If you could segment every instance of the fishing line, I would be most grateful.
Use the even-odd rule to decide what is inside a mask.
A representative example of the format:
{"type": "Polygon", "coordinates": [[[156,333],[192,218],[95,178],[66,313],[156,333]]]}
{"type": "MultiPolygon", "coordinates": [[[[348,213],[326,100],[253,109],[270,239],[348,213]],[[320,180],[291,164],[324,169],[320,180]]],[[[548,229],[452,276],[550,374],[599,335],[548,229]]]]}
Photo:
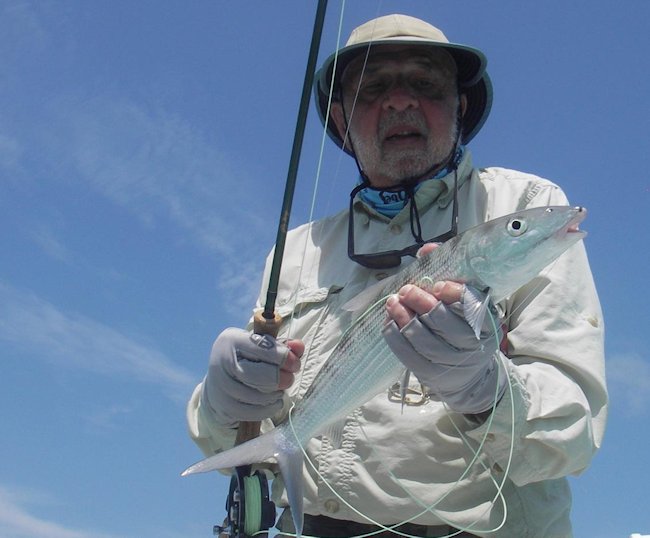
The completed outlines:
{"type": "MultiPolygon", "coordinates": [[[[325,147],[328,137],[328,128],[330,124],[330,120],[331,106],[334,99],[335,92],[336,76],[341,42],[341,38],[346,0],[342,0],[339,20],[336,49],[334,55],[334,60],[332,66],[332,74],[329,87],[326,110],[324,116],[324,127],[322,132],[315,184],[313,192],[310,211],[308,219],[309,223],[313,222],[315,210],[315,202],[323,163],[325,147]]],[[[371,36],[371,40],[368,44],[363,63],[359,82],[356,88],[349,120],[353,117],[355,107],[357,103],[362,81],[373,40],[371,36]]],[[[333,174],[333,180],[336,181],[340,176],[341,166],[346,152],[339,152],[333,174]]],[[[350,123],[346,122],[346,129],[342,139],[343,145],[349,141],[350,123]]],[[[374,18],[373,29],[376,24],[376,20],[383,2],[379,0],[374,18]]],[[[331,195],[325,207],[325,213],[330,205],[331,199],[331,195]]],[[[332,189],[328,190],[331,194],[332,189]]]]}
{"type": "MultiPolygon", "coordinates": [[[[305,459],[316,474],[340,501],[360,516],[378,526],[381,530],[363,535],[371,536],[385,530],[403,536],[411,536],[393,528],[416,518],[427,512],[435,513],[438,518],[458,528],[458,524],[449,521],[432,511],[441,501],[454,491],[459,482],[464,479],[476,463],[479,456],[483,451],[484,445],[491,430],[494,417],[493,413],[488,417],[486,430],[480,443],[476,450],[454,421],[452,413],[447,412],[448,417],[462,440],[474,455],[472,461],[467,465],[465,470],[448,491],[433,504],[426,506],[419,500],[402,484],[398,478],[391,474],[394,480],[419,504],[424,506],[425,510],[419,514],[389,527],[380,524],[350,505],[327,481],[311,460],[301,445],[301,450],[305,459]]],[[[495,478],[491,470],[483,461],[478,461],[488,474],[497,491],[485,513],[493,507],[499,498],[503,507],[503,516],[500,523],[494,528],[481,530],[477,532],[490,533],[495,532],[502,528],[507,518],[507,503],[503,495],[503,490],[511,468],[514,450],[514,434],[515,404],[512,380],[509,374],[506,378],[510,399],[510,444],[507,462],[503,474],[501,481],[495,478]]],[[[522,307],[526,304],[527,300],[542,288],[542,284],[538,280],[518,302],[518,306],[509,311],[503,319],[507,321],[522,307]]],[[[492,334],[499,348],[499,331],[492,311],[488,310],[492,327],[492,334]]],[[[385,296],[366,309],[361,315],[360,319],[368,315],[373,308],[386,300],[389,296],[385,296]]],[[[458,530],[472,531],[481,517],[477,518],[473,523],[458,530]]],[[[498,394],[496,388],[492,408],[496,408],[498,394]]],[[[297,438],[293,425],[290,411],[289,420],[292,431],[297,438]]],[[[496,367],[503,368],[503,364],[499,361],[496,367]]],[[[360,427],[367,439],[366,431],[360,427]]]]}
{"type": "MultiPolygon", "coordinates": [[[[504,511],[501,523],[493,529],[481,529],[477,532],[490,533],[498,531],[505,523],[507,516],[507,504],[501,492],[507,478],[514,447],[514,402],[511,395],[511,424],[510,449],[508,463],[501,484],[497,483],[490,469],[482,461],[478,460],[491,428],[494,417],[492,412],[488,418],[486,430],[477,449],[475,450],[456,424],[446,405],[447,415],[462,440],[474,455],[473,457],[455,483],[448,487],[448,491],[438,498],[435,502],[428,506],[412,493],[391,470],[387,469],[388,474],[409,496],[412,500],[424,508],[423,511],[402,522],[401,524],[409,522],[427,513],[431,513],[445,523],[458,529],[457,531],[447,536],[451,537],[465,531],[469,532],[473,530],[479,519],[467,526],[460,526],[433,509],[455,490],[456,486],[464,479],[474,466],[478,462],[488,474],[497,491],[488,508],[484,511],[483,515],[495,505],[497,498],[501,500],[504,511]]],[[[488,311],[493,329],[492,336],[496,338],[499,346],[498,337],[499,332],[492,312],[488,311]]],[[[496,388],[491,410],[495,409],[498,402],[498,385],[496,388]]],[[[508,388],[512,396],[512,381],[507,375],[508,388]]],[[[500,361],[496,364],[499,369],[504,367],[500,361]]],[[[361,430],[369,441],[363,427],[359,425],[361,430]]]]}
{"type": "MultiPolygon", "coordinates": [[[[317,196],[323,165],[325,147],[328,137],[327,133],[330,120],[330,115],[336,81],[334,75],[337,71],[343,24],[346,5],[346,0],[342,0],[339,16],[336,45],[329,88],[326,109],[324,116],[324,126],[322,132],[318,159],[307,225],[308,229],[303,246],[302,261],[294,290],[294,301],[292,305],[290,318],[286,338],[290,338],[294,317],[301,314],[303,306],[298,307],[298,293],[302,280],[303,271],[307,250],[309,238],[312,232],[317,196]]],[[[341,165],[344,153],[340,152],[334,174],[334,178],[339,177],[341,165]]],[[[362,71],[363,76],[371,46],[372,40],[368,46],[364,60],[362,71]]],[[[361,77],[354,98],[352,112],[357,101],[360,87],[361,77]]],[[[349,127],[348,122],[343,140],[344,145],[348,139],[349,127]]],[[[313,271],[316,261],[314,258],[309,270],[309,275],[313,271]]],[[[383,2],[379,1],[377,5],[377,15],[383,2]]]]}
{"type": "MultiPolygon", "coordinates": [[[[514,450],[514,433],[515,405],[511,375],[507,375],[506,379],[510,400],[510,443],[507,463],[500,484],[483,461],[477,461],[488,474],[497,491],[486,512],[500,499],[504,512],[501,523],[492,529],[479,530],[478,532],[489,533],[497,532],[504,525],[507,518],[507,503],[502,493],[511,468],[514,450]]],[[[486,423],[486,431],[477,449],[473,448],[472,444],[454,421],[452,415],[448,413],[450,421],[465,444],[474,454],[474,458],[469,463],[463,473],[449,491],[430,506],[426,506],[424,511],[396,525],[397,526],[410,521],[427,512],[434,513],[433,510],[443,499],[454,491],[454,487],[462,480],[476,463],[491,430],[494,415],[490,414],[486,423]]],[[[526,294],[518,307],[512,309],[504,319],[505,322],[520,309],[532,295],[538,292],[542,286],[540,284],[535,286],[526,294]]],[[[310,465],[329,488],[346,506],[371,522],[372,520],[355,509],[332,488],[310,461],[310,465]]],[[[488,311],[492,328],[492,335],[497,341],[497,346],[501,345],[498,338],[499,332],[493,313],[488,311]]],[[[389,471],[393,478],[413,500],[422,506],[425,505],[417,497],[413,496],[407,488],[389,471]]],[[[444,518],[439,513],[435,513],[436,517],[453,526],[458,527],[455,523],[444,518]]],[[[459,532],[465,531],[469,532],[474,530],[475,523],[468,526],[459,528],[459,532]]],[[[365,316],[372,307],[386,300],[388,296],[376,302],[363,313],[361,317],[365,316]]],[[[496,388],[492,408],[493,410],[498,403],[498,387],[496,388]]],[[[497,364],[498,369],[505,368],[500,360],[497,364]]],[[[392,528],[381,527],[397,534],[392,528]]],[[[359,425],[367,440],[369,440],[363,428],[359,425]]],[[[550,267],[556,263],[555,260],[550,267]]]]}
{"type": "MultiPolygon", "coordinates": [[[[353,512],[380,528],[376,531],[351,537],[349,538],[366,538],[387,531],[405,538],[421,538],[400,531],[395,528],[403,524],[404,522],[395,524],[391,526],[386,526],[373,520],[372,518],[361,512],[344,499],[322,475],[318,469],[311,460],[306,451],[300,443],[298,443],[305,460],[312,469],[334,495],[346,505],[353,512]]],[[[288,418],[290,426],[296,440],[298,439],[297,435],[293,426],[292,417],[293,405],[288,418]]],[[[320,538],[302,534],[303,538],[320,538]]],[[[297,536],[294,534],[283,532],[289,536],[297,536]]]]}
{"type": "MultiPolygon", "coordinates": [[[[303,247],[302,261],[294,291],[294,301],[292,306],[287,338],[290,338],[294,317],[301,314],[303,306],[297,308],[298,294],[300,287],[309,238],[312,232],[317,197],[323,165],[324,156],[326,143],[328,139],[328,129],[330,122],[330,115],[336,81],[334,75],[337,71],[339,55],[346,4],[346,0],[342,0],[339,16],[336,45],[332,69],[333,74],[330,80],[326,110],[324,116],[324,126],[322,132],[318,159],[307,225],[308,229],[303,247]]],[[[345,153],[340,151],[333,176],[335,180],[340,177],[341,166],[345,153]]],[[[350,120],[351,120],[358,97],[362,79],[361,77],[355,93],[350,120]]],[[[371,48],[372,40],[368,45],[363,64],[361,75],[365,72],[366,64],[371,48]]],[[[348,141],[350,125],[348,121],[343,139],[343,145],[348,141]]],[[[379,1],[377,5],[375,20],[383,2],[379,1]]],[[[316,260],[312,261],[308,275],[313,271],[316,260]]]]}
{"type": "MultiPolygon", "coordinates": [[[[512,379],[507,375],[507,386],[510,399],[510,441],[508,457],[506,467],[503,471],[503,478],[500,484],[495,480],[490,469],[481,461],[477,461],[489,475],[493,483],[497,489],[497,493],[486,510],[490,510],[499,497],[504,510],[504,514],[501,522],[497,527],[487,530],[478,530],[473,528],[474,524],[458,530],[470,532],[473,530],[484,533],[491,533],[496,532],[503,527],[507,518],[507,504],[502,492],[511,468],[514,451],[514,438],[515,406],[512,379]]],[[[467,447],[476,455],[468,465],[466,472],[471,468],[481,452],[490,432],[494,416],[492,412],[488,418],[485,434],[475,451],[472,444],[454,421],[452,415],[448,413],[448,418],[467,447]]],[[[518,306],[510,311],[503,321],[507,321],[526,304],[527,300],[542,289],[541,283],[532,288],[519,302],[518,306]]],[[[493,336],[498,339],[499,330],[492,312],[488,311],[493,329],[493,336]]],[[[422,504],[415,496],[411,495],[407,488],[391,473],[394,478],[416,503],[422,504]]],[[[454,490],[452,486],[451,490],[429,508],[431,509],[454,490]]],[[[495,397],[492,407],[493,411],[498,403],[497,399],[498,393],[495,392],[495,397]]],[[[549,271],[557,262],[557,258],[547,267],[545,272],[549,271]]],[[[499,360],[497,368],[504,368],[503,364],[499,360]]],[[[437,512],[436,517],[442,517],[437,512]]],[[[457,482],[463,479],[464,474],[457,482]]],[[[543,272],[538,275],[543,276],[543,272]]],[[[445,521],[449,524],[454,523],[445,521]]]]}
{"type": "MultiPolygon", "coordinates": [[[[334,489],[311,460],[305,449],[298,443],[306,462],[334,495],[353,512],[380,528],[378,530],[354,537],[355,538],[366,538],[382,532],[389,532],[407,538],[419,538],[395,529],[399,526],[409,522],[427,513],[432,513],[442,521],[459,529],[458,531],[446,536],[453,537],[461,532],[471,530],[478,521],[466,527],[460,527],[440,514],[433,511],[436,505],[443,501],[469,473],[477,461],[490,431],[493,419],[493,414],[488,418],[486,431],[476,452],[453,421],[452,417],[447,413],[452,423],[457,430],[462,440],[470,449],[474,456],[460,476],[437,501],[428,506],[412,494],[389,469],[388,472],[395,482],[418,504],[424,507],[423,511],[391,526],[387,526],[375,521],[369,516],[363,513],[353,506],[334,489]]],[[[488,474],[490,479],[497,489],[497,492],[486,511],[490,509],[500,497],[504,511],[504,515],[500,524],[494,529],[481,530],[480,532],[490,533],[495,532],[501,528],[505,522],[507,515],[507,504],[502,494],[502,490],[508,475],[514,444],[514,401],[511,395],[511,442],[509,459],[501,484],[497,483],[490,470],[483,462],[479,462],[488,474]]],[[[492,336],[497,340],[497,347],[499,344],[498,337],[499,333],[493,314],[489,311],[490,318],[493,330],[492,336]]],[[[385,296],[366,309],[359,319],[367,316],[373,307],[386,301],[389,296],[385,296]]],[[[292,421],[293,406],[289,412],[288,420],[294,437],[298,440],[292,421]]],[[[498,404],[498,388],[496,386],[492,409],[498,404]]],[[[363,427],[357,422],[367,441],[370,441],[363,427]]],[[[512,394],[511,380],[508,375],[507,380],[510,393],[512,394]]],[[[497,368],[504,368],[499,361],[497,368]]],[[[371,451],[375,450],[370,442],[371,451]]]]}
{"type": "MultiPolygon", "coordinates": [[[[512,381],[510,375],[506,376],[511,403],[510,409],[511,415],[511,421],[510,444],[508,462],[504,471],[502,482],[498,484],[491,471],[484,462],[478,459],[486,442],[491,429],[495,414],[491,413],[486,422],[486,431],[475,451],[472,444],[455,422],[452,414],[446,413],[449,419],[466,446],[474,455],[463,474],[458,479],[448,492],[431,505],[425,508],[425,512],[430,512],[451,526],[458,528],[458,532],[448,536],[453,536],[461,532],[469,532],[494,533],[503,527],[507,518],[507,503],[502,491],[508,476],[514,449],[514,404],[512,388],[512,381]],[[486,508],[482,515],[483,517],[495,504],[499,498],[504,511],[502,519],[499,525],[491,529],[474,529],[479,519],[467,526],[460,526],[456,523],[449,520],[437,512],[433,512],[433,508],[454,491],[454,487],[463,479],[475,463],[479,463],[487,473],[497,490],[496,494],[490,502],[490,506],[486,508]]],[[[409,496],[413,500],[423,507],[423,503],[415,496],[389,471],[391,475],[409,496]]],[[[493,336],[497,337],[499,331],[496,325],[494,316],[488,311],[493,329],[493,336]]],[[[498,387],[497,385],[491,409],[494,411],[498,402],[498,387]]],[[[499,360],[498,369],[505,368],[499,360]]],[[[445,408],[449,410],[445,404],[445,408]]]]}
{"type": "Polygon", "coordinates": [[[248,476],[244,478],[244,488],[245,500],[244,505],[245,509],[244,526],[244,533],[248,535],[253,535],[259,532],[262,525],[262,494],[260,482],[257,476],[248,476]]]}
{"type": "MultiPolygon", "coordinates": [[[[318,189],[321,175],[328,127],[334,86],[334,77],[332,77],[328,98],[323,131],[322,132],[319,154],[311,201],[310,209],[308,217],[307,232],[303,246],[302,258],[294,292],[294,301],[292,305],[290,318],[287,331],[287,338],[290,338],[292,328],[296,310],[298,310],[297,315],[300,315],[302,308],[297,309],[298,298],[302,277],[304,263],[306,256],[309,238],[311,236],[318,189]]],[[[336,48],[333,66],[334,73],[338,62],[338,53],[340,48],[341,36],[346,0],[342,0],[337,33],[336,48]]],[[[313,271],[315,263],[315,258],[310,266],[309,275],[313,271]]],[[[301,380],[302,376],[303,368],[301,371],[301,380]]]]}
{"type": "MultiPolygon", "coordinates": [[[[493,483],[497,489],[497,493],[484,513],[493,507],[497,499],[501,499],[504,512],[501,523],[493,529],[481,530],[474,529],[474,524],[463,528],[459,527],[459,531],[490,533],[496,532],[502,528],[507,519],[507,503],[502,491],[507,479],[512,463],[514,451],[514,440],[515,406],[512,379],[507,375],[507,386],[510,399],[510,441],[508,457],[506,467],[503,471],[503,478],[499,485],[495,479],[490,469],[481,460],[477,461],[489,475],[493,483]]],[[[485,433],[478,447],[475,451],[471,442],[454,421],[452,415],[448,413],[449,419],[468,449],[473,452],[475,456],[468,465],[465,473],[457,480],[456,485],[474,464],[482,450],[491,428],[494,417],[492,412],[488,418],[485,433]]],[[[542,284],[537,284],[520,301],[518,306],[508,313],[504,320],[508,320],[526,304],[527,300],[542,288],[542,284]]],[[[415,502],[422,505],[419,499],[411,494],[407,488],[389,471],[394,479],[415,502]]],[[[493,336],[497,337],[499,331],[492,312],[488,311],[493,329],[493,336]]],[[[453,486],[445,495],[424,511],[430,511],[449,494],[453,491],[453,486]]],[[[498,393],[495,392],[495,398],[493,402],[492,410],[496,409],[498,393]]],[[[435,516],[440,518],[448,524],[457,525],[448,521],[436,512],[435,516]]],[[[546,269],[547,273],[557,262],[557,258],[546,269]]],[[[499,360],[497,368],[504,368],[503,364],[499,360]]],[[[544,272],[538,275],[543,276],[544,272]]]]}

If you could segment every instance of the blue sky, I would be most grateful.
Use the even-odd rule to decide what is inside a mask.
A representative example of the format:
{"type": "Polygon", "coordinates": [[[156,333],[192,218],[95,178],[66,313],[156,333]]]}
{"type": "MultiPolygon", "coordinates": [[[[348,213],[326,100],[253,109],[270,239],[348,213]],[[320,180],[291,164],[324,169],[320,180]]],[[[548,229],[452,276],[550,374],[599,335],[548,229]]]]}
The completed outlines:
{"type": "MultiPolygon", "coordinates": [[[[210,537],[212,524],[221,522],[227,480],[215,474],[180,479],[179,472],[200,455],[185,433],[184,406],[194,385],[203,377],[212,340],[224,327],[244,325],[260,283],[260,272],[275,235],[316,2],[300,0],[163,0],[1,0],[0,5],[0,409],[3,432],[0,455],[0,536],[8,538],[47,536],[51,538],[210,537]]],[[[609,427],[603,448],[583,477],[573,480],[576,537],[607,538],[650,532],[647,454],[649,444],[650,376],[647,279],[650,196],[648,127],[650,120],[648,67],[650,4],[647,0],[599,1],[356,0],[347,2],[343,16],[343,40],[357,24],[380,14],[402,12],[425,18],[444,29],[450,39],[480,47],[487,55],[496,95],[491,118],[471,145],[476,165],[517,168],[561,183],[573,203],[588,207],[586,242],[607,321],[608,372],[612,401],[609,427]]],[[[323,216],[345,205],[355,175],[352,161],[326,142],[315,216],[323,216]]],[[[322,137],[319,123],[311,111],[291,224],[307,219],[322,137]]],[[[330,0],[320,60],[335,48],[341,1],[330,0]]]]}

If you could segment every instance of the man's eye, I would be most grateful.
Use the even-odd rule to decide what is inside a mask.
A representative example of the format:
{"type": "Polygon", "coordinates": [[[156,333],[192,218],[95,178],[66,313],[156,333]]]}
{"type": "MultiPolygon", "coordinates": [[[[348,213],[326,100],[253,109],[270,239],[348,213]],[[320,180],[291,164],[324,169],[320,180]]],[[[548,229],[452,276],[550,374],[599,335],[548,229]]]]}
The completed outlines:
{"type": "Polygon", "coordinates": [[[360,89],[360,93],[365,96],[368,97],[380,95],[381,93],[385,91],[386,86],[383,82],[379,81],[371,81],[361,85],[360,89]]]}
{"type": "Polygon", "coordinates": [[[412,84],[416,87],[420,89],[426,89],[431,88],[435,86],[435,84],[433,80],[424,78],[419,78],[421,79],[416,79],[412,84]]]}
{"type": "Polygon", "coordinates": [[[446,85],[438,80],[427,78],[419,78],[411,81],[411,85],[412,89],[421,95],[430,99],[444,99],[447,95],[449,90],[446,85]]]}
{"type": "Polygon", "coordinates": [[[428,94],[437,93],[435,94],[443,93],[444,89],[443,85],[438,81],[434,79],[430,78],[419,78],[412,80],[411,85],[415,90],[428,94]]]}

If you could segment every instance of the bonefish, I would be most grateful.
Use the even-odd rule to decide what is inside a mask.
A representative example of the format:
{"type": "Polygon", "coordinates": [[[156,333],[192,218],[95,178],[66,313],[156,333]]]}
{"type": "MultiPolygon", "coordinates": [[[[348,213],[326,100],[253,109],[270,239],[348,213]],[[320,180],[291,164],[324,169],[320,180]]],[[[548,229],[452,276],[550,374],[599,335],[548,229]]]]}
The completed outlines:
{"type": "Polygon", "coordinates": [[[474,328],[481,325],[480,312],[486,312],[489,299],[498,303],[526,284],[567,249],[586,235],[577,225],[586,217],[586,210],[580,207],[556,206],[528,209],[483,223],[462,233],[415,261],[372,292],[371,305],[342,335],[337,345],[320,370],[309,389],[291,412],[290,419],[262,436],[198,462],[184,471],[184,475],[274,460],[278,463],[285,485],[297,533],[301,535],[303,519],[303,457],[301,447],[314,436],[325,433],[330,426],[390,386],[403,370],[403,365],[389,349],[380,332],[386,319],[385,300],[405,284],[428,285],[441,280],[458,281],[486,293],[486,301],[466,317],[474,328]]]}

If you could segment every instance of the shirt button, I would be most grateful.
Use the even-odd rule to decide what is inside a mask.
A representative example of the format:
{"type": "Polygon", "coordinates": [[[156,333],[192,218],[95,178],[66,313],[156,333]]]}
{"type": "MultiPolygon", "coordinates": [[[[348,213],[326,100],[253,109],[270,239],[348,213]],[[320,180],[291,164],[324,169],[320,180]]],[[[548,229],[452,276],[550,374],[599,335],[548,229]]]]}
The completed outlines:
{"type": "Polygon", "coordinates": [[[390,231],[395,235],[398,235],[402,233],[402,226],[400,225],[395,224],[390,227],[390,231]]]}
{"type": "Polygon", "coordinates": [[[598,328],[599,324],[599,320],[598,319],[596,316],[589,316],[587,319],[591,326],[595,328],[598,328]]]}
{"type": "Polygon", "coordinates": [[[491,442],[495,440],[495,435],[492,433],[488,433],[485,437],[485,438],[487,442],[491,442]]]}
{"type": "Polygon", "coordinates": [[[388,277],[388,273],[382,272],[375,274],[375,278],[379,281],[380,281],[388,277]]]}
{"type": "Polygon", "coordinates": [[[336,500],[332,499],[327,499],[324,504],[324,509],[325,507],[326,512],[333,514],[339,511],[340,507],[338,502],[336,500]]]}

